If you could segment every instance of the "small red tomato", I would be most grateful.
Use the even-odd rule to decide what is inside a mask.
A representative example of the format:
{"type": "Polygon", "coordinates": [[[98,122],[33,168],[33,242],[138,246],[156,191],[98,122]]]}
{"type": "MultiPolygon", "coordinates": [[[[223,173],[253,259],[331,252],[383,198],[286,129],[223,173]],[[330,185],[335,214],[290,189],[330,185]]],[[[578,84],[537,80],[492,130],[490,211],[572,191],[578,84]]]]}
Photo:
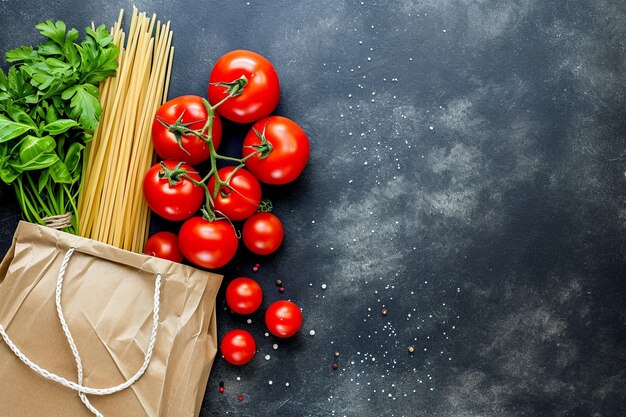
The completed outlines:
{"type": "Polygon", "coordinates": [[[211,72],[208,90],[209,101],[215,105],[228,96],[226,87],[218,83],[230,83],[244,76],[248,81],[241,94],[230,98],[221,104],[217,109],[222,116],[237,123],[251,123],[268,115],[276,108],[279,100],[280,92],[279,79],[273,66],[267,59],[255,52],[244,50],[235,50],[225,54],[217,60],[211,72]]]}
{"type": "Polygon", "coordinates": [[[266,312],[265,318],[265,322],[269,332],[278,337],[283,338],[291,337],[297,333],[302,324],[302,313],[295,303],[288,301],[278,301],[270,305],[266,312]]]}
{"type": "MultiPolygon", "coordinates": [[[[158,215],[168,220],[177,221],[185,220],[197,212],[204,201],[205,197],[204,192],[202,187],[194,185],[189,179],[181,176],[171,186],[168,179],[163,177],[164,170],[161,165],[158,163],[151,167],[144,178],[143,191],[149,207],[158,215]]],[[[187,175],[197,181],[201,181],[200,177],[190,165],[182,164],[177,169],[187,170],[187,175]]],[[[163,161],[162,163],[170,170],[175,170],[179,163],[174,161],[163,161]]]]}
{"type": "MultiPolygon", "coordinates": [[[[210,157],[210,148],[202,138],[192,134],[183,134],[187,130],[198,130],[203,128],[207,120],[208,114],[201,97],[192,95],[185,95],[173,99],[163,104],[157,111],[152,127],[152,138],[155,149],[160,158],[164,159],[182,161],[192,165],[197,165],[210,157]]],[[[222,133],[222,123],[219,115],[215,114],[212,127],[212,137],[214,148],[218,148],[222,133]]]]}
{"type": "Polygon", "coordinates": [[[227,264],[235,255],[238,245],[238,239],[235,231],[231,223],[227,220],[218,220],[210,222],[198,216],[188,219],[182,226],[179,233],[179,246],[184,256],[195,265],[204,268],[213,269],[221,267],[227,264]]]}
{"type": "Polygon", "coordinates": [[[223,356],[226,361],[234,365],[242,365],[247,363],[253,358],[256,351],[256,344],[252,335],[248,331],[237,329],[229,332],[222,338],[220,349],[223,356]]]}
{"type": "Polygon", "coordinates": [[[261,287],[255,280],[245,277],[241,277],[235,279],[228,284],[226,291],[226,300],[230,309],[239,314],[250,314],[256,311],[261,305],[263,296],[261,287]]]}
{"type": "Polygon", "coordinates": [[[243,241],[247,248],[252,252],[259,255],[267,255],[276,251],[282,243],[284,235],[284,230],[281,221],[274,215],[270,213],[256,213],[247,219],[243,227],[243,241]]]}
{"type": "Polygon", "coordinates": [[[149,255],[179,263],[183,261],[183,255],[179,248],[177,236],[173,233],[165,231],[154,233],[147,241],[144,252],[149,255]]]}
{"type": "Polygon", "coordinates": [[[271,146],[269,153],[263,152],[251,157],[246,160],[246,167],[262,182],[274,185],[280,185],[288,183],[296,179],[304,169],[309,159],[310,149],[308,137],[302,128],[294,122],[287,118],[279,116],[271,116],[255,123],[243,141],[243,158],[258,150],[262,143],[257,133],[262,134],[271,146]]]}
{"type": "Polygon", "coordinates": [[[221,186],[216,196],[214,194],[216,180],[214,176],[209,179],[208,186],[209,192],[214,196],[213,201],[215,210],[221,213],[233,221],[237,221],[245,219],[255,213],[259,206],[261,199],[261,187],[257,179],[248,171],[244,169],[239,169],[233,174],[236,167],[232,166],[228,166],[218,170],[217,174],[221,181],[226,181],[230,176],[230,181],[228,186],[225,185],[221,186]]]}

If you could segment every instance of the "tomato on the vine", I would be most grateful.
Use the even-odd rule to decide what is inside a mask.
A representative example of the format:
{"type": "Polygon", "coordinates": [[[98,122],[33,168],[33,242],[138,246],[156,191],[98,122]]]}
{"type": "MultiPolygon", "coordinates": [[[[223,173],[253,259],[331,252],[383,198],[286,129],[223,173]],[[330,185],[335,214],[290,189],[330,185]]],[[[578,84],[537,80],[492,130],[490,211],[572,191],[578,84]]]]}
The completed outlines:
{"type": "MultiPolygon", "coordinates": [[[[193,130],[199,130],[203,128],[207,120],[208,114],[201,97],[193,95],[185,95],[173,99],[163,104],[157,111],[152,127],[152,138],[155,149],[160,158],[165,159],[182,161],[192,165],[197,165],[210,157],[210,148],[204,139],[188,131],[193,130]]],[[[215,114],[212,127],[212,139],[215,150],[219,146],[222,133],[222,123],[219,115],[215,114]]]]}
{"type": "Polygon", "coordinates": [[[290,119],[280,116],[271,116],[255,123],[243,142],[243,158],[255,152],[260,151],[257,155],[251,156],[245,162],[247,167],[260,181],[268,184],[279,185],[288,183],[296,179],[304,169],[309,159],[310,149],[308,137],[302,128],[290,119]]]}
{"type": "Polygon", "coordinates": [[[228,332],[222,339],[220,349],[223,356],[226,361],[234,365],[242,365],[248,362],[253,358],[256,351],[256,344],[253,337],[249,332],[239,329],[228,332]]]}
{"type": "Polygon", "coordinates": [[[271,305],[266,311],[265,320],[266,325],[270,333],[277,337],[284,338],[290,337],[296,334],[302,325],[302,313],[295,303],[288,301],[278,301],[271,305]]]}
{"type": "Polygon", "coordinates": [[[201,181],[200,177],[191,166],[173,161],[163,161],[152,166],[145,176],[143,186],[143,191],[149,206],[156,214],[168,220],[177,221],[185,220],[197,212],[205,199],[205,194],[203,188],[195,184],[183,175],[173,175],[177,178],[172,179],[172,183],[164,176],[166,171],[161,164],[163,164],[167,170],[175,173],[179,170],[185,170],[187,175],[197,181],[201,181]]]}
{"type": "MultiPolygon", "coordinates": [[[[244,169],[240,169],[235,172],[236,167],[232,166],[228,166],[218,170],[217,174],[221,181],[225,182],[229,181],[228,185],[222,185],[217,194],[213,199],[214,209],[227,217],[233,221],[243,220],[255,213],[259,206],[261,199],[261,187],[257,179],[248,171],[244,169]]],[[[214,176],[209,179],[208,186],[209,191],[213,197],[216,183],[214,176]]]]}
{"type": "Polygon", "coordinates": [[[184,256],[192,263],[200,267],[211,269],[219,268],[227,264],[235,255],[238,245],[238,239],[233,226],[228,220],[218,220],[210,222],[201,217],[198,216],[188,219],[182,226],[179,233],[179,246],[184,256]]]}
{"type": "Polygon", "coordinates": [[[173,232],[161,231],[150,236],[145,245],[144,252],[149,255],[179,263],[183,261],[183,255],[178,245],[178,238],[173,232]]]}
{"type": "Polygon", "coordinates": [[[256,213],[246,220],[243,227],[243,231],[242,235],[244,243],[249,250],[254,253],[260,255],[267,255],[276,251],[282,243],[284,235],[284,230],[281,221],[273,213],[256,213]]]}
{"type": "Polygon", "coordinates": [[[262,302],[263,296],[262,290],[259,284],[253,279],[245,277],[240,277],[231,281],[227,287],[226,292],[226,301],[230,309],[236,313],[241,314],[250,314],[256,311],[260,306],[262,302]]]}
{"type": "Polygon", "coordinates": [[[218,59],[211,72],[208,93],[210,104],[215,105],[229,96],[228,87],[220,83],[230,83],[244,76],[248,80],[241,94],[230,98],[220,105],[217,110],[222,116],[237,123],[251,123],[268,115],[276,108],[279,100],[280,92],[279,79],[273,66],[267,59],[255,52],[244,50],[235,50],[227,53],[218,59]]]}

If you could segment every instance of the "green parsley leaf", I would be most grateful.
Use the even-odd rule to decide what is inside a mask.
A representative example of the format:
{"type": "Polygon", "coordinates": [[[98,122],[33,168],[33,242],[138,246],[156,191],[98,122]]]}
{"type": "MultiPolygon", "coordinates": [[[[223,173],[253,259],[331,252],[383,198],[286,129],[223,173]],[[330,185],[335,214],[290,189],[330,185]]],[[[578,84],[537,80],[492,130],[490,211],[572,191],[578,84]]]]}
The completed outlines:
{"type": "Polygon", "coordinates": [[[71,100],[70,104],[71,108],[70,116],[75,119],[78,119],[79,123],[83,126],[86,131],[93,132],[97,127],[102,109],[98,101],[99,92],[98,88],[90,84],[83,84],[68,88],[61,96],[65,100],[71,100]]]}
{"type": "Polygon", "coordinates": [[[29,60],[36,56],[32,47],[30,46],[24,46],[8,51],[5,55],[5,57],[8,62],[13,62],[18,61],[29,60]]]}
{"type": "Polygon", "coordinates": [[[54,23],[50,20],[46,21],[35,26],[40,32],[43,36],[47,37],[61,46],[65,43],[66,35],[66,24],[62,21],[58,21],[54,23]]]}

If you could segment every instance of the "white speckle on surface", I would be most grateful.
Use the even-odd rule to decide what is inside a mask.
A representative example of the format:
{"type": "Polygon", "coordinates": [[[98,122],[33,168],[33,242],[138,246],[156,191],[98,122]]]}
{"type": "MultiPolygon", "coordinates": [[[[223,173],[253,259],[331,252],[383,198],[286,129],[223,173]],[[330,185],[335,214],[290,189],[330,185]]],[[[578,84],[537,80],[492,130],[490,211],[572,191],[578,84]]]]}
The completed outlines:
{"type": "Polygon", "coordinates": [[[272,347],[275,351],[276,350],[278,349],[278,344],[273,344],[272,347]]]}
{"type": "Polygon", "coordinates": [[[267,354],[264,356],[265,360],[270,360],[271,356],[268,354],[267,354]]]}
{"type": "Polygon", "coordinates": [[[321,287],[324,291],[327,287],[327,284],[322,284],[321,287]]]}
{"type": "Polygon", "coordinates": [[[312,336],[316,335],[315,334],[315,330],[310,330],[309,334],[312,336]]]}

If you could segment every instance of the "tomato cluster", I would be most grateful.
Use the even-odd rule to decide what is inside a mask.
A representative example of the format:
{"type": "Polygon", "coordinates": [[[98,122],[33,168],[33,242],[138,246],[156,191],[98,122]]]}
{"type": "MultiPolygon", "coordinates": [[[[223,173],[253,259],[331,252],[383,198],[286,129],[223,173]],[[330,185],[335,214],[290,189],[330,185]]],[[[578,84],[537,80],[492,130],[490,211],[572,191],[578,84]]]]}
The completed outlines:
{"type": "MultiPolygon", "coordinates": [[[[302,128],[288,118],[270,114],[277,108],[280,95],[280,84],[275,69],[267,59],[251,51],[237,50],[223,55],[213,67],[208,88],[208,99],[192,95],[177,97],[162,105],[156,113],[152,128],[153,145],[161,161],[153,166],[144,177],[143,190],[149,207],[158,215],[168,220],[183,222],[177,235],[170,232],[159,232],[150,237],[144,250],[148,254],[180,263],[184,258],[198,267],[213,269],[227,265],[237,252],[240,237],[233,222],[245,221],[242,228],[243,242],[252,253],[266,255],[273,253],[281,246],[284,236],[283,225],[276,215],[269,213],[272,204],[262,198],[262,184],[281,185],[294,181],[303,171],[308,161],[310,150],[308,137],[302,128]],[[253,124],[243,140],[240,159],[221,155],[216,152],[222,138],[222,117],[236,123],[253,124]],[[206,161],[210,161],[210,171],[203,176],[195,167],[206,161]],[[233,164],[218,169],[217,161],[233,164]]],[[[267,308],[265,318],[267,329],[277,337],[292,337],[302,326],[302,313],[297,305],[289,301],[277,301],[267,308]]],[[[261,306],[263,298],[261,286],[251,278],[242,277],[234,280],[227,287],[226,300],[232,311],[239,314],[251,314],[261,306]]],[[[256,352],[254,337],[244,330],[237,329],[229,332],[222,339],[221,350],[225,359],[232,364],[241,365],[251,360],[256,352]]]]}
{"type": "MultiPolygon", "coordinates": [[[[267,308],[265,315],[265,323],[270,333],[279,338],[286,338],[296,335],[302,324],[302,314],[299,308],[295,303],[288,301],[276,301],[267,308]]],[[[226,290],[226,301],[229,307],[234,313],[243,314],[252,314],[262,305],[263,293],[259,284],[253,279],[246,277],[240,277],[231,281],[226,290]]],[[[256,344],[252,335],[245,330],[237,329],[229,332],[222,338],[220,349],[225,360],[234,365],[243,365],[252,359],[256,350],[256,344]]]]}
{"type": "MultiPolygon", "coordinates": [[[[246,221],[242,228],[244,245],[253,253],[265,256],[276,251],[282,243],[284,233],[281,221],[266,209],[272,205],[262,200],[262,183],[274,185],[286,184],[296,179],[304,169],[309,159],[309,140],[303,129],[294,122],[284,117],[271,115],[279,102],[280,86],[275,69],[267,59],[252,51],[236,50],[228,53],[218,59],[211,72],[207,99],[190,94],[172,99],[159,108],[153,121],[152,134],[154,148],[162,161],[151,168],[144,179],[143,190],[149,207],[158,215],[171,221],[184,221],[178,233],[177,240],[182,255],[191,263],[202,268],[215,269],[226,265],[234,256],[238,248],[238,232],[232,222],[246,221]],[[222,140],[222,117],[237,123],[254,123],[243,141],[240,158],[223,156],[215,152],[222,140]],[[210,170],[204,177],[194,167],[206,161],[210,162],[210,170]],[[218,169],[217,161],[235,164],[218,169]]],[[[145,252],[159,256],[159,245],[165,244],[162,238],[150,237],[145,252]]]]}

